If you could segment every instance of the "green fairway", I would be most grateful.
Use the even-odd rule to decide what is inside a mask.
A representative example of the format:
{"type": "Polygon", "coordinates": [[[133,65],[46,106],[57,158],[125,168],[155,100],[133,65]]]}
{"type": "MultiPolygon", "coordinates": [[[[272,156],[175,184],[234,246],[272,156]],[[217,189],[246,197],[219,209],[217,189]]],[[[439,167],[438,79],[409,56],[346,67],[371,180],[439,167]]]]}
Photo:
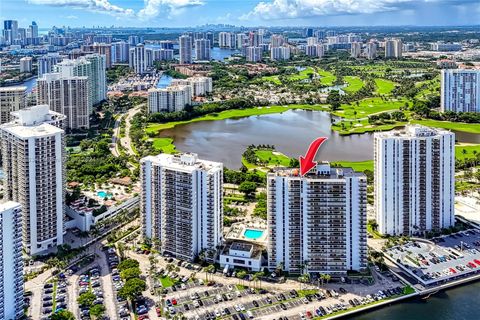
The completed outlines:
{"type": "Polygon", "coordinates": [[[259,160],[263,163],[267,163],[269,166],[272,165],[289,166],[290,162],[290,158],[283,154],[276,151],[270,150],[256,150],[255,153],[259,160]]]}
{"type": "Polygon", "coordinates": [[[455,156],[456,160],[462,160],[476,158],[480,153],[480,145],[478,144],[476,145],[456,145],[455,148],[455,156]]]}
{"type": "Polygon", "coordinates": [[[354,76],[345,76],[344,79],[348,84],[348,86],[343,89],[345,91],[350,93],[354,93],[360,90],[364,85],[363,81],[358,77],[354,76]]]}
{"type": "Polygon", "coordinates": [[[336,80],[336,76],[332,74],[333,73],[321,69],[317,69],[317,73],[320,77],[320,81],[322,85],[331,86],[333,85],[336,80]]]}
{"type": "Polygon", "coordinates": [[[332,124],[331,129],[338,132],[341,135],[360,134],[368,132],[384,131],[388,131],[394,129],[394,128],[403,126],[407,124],[406,122],[395,122],[376,125],[369,124],[367,119],[363,119],[358,121],[343,121],[332,124]]]}
{"type": "Polygon", "coordinates": [[[480,124],[468,123],[452,122],[446,121],[442,121],[426,119],[421,119],[423,120],[411,120],[410,123],[415,124],[420,124],[425,126],[441,128],[460,131],[464,132],[475,133],[480,133],[480,124]]]}
{"type": "Polygon", "coordinates": [[[358,102],[359,104],[354,103],[349,105],[343,104],[341,106],[341,110],[336,110],[333,114],[344,118],[351,119],[361,119],[366,117],[372,114],[381,112],[398,110],[406,104],[406,100],[391,100],[385,101],[380,98],[368,98],[358,102]]]}
{"type": "Polygon", "coordinates": [[[289,75],[287,78],[288,81],[299,81],[307,79],[314,73],[314,69],[311,67],[307,67],[306,69],[299,72],[297,74],[289,75]]]}
{"type": "Polygon", "coordinates": [[[279,76],[278,75],[274,75],[272,76],[265,76],[260,79],[263,81],[270,82],[276,85],[280,85],[283,83],[279,80],[279,76]]]}
{"type": "Polygon", "coordinates": [[[260,107],[254,108],[229,110],[218,113],[209,114],[201,117],[189,120],[183,121],[177,121],[165,123],[160,124],[156,123],[149,124],[146,130],[147,133],[158,132],[165,129],[170,129],[178,125],[202,121],[211,121],[227,119],[232,118],[238,118],[251,116],[268,114],[279,113],[293,109],[313,110],[322,111],[326,111],[329,109],[323,105],[292,105],[280,106],[276,106],[260,107]]]}
{"type": "Polygon", "coordinates": [[[376,93],[384,95],[389,94],[390,94],[395,87],[395,82],[389,80],[377,78],[376,80],[375,78],[375,83],[377,88],[376,93]]]}
{"type": "Polygon", "coordinates": [[[373,167],[374,165],[373,160],[366,160],[364,161],[355,162],[343,161],[336,161],[332,162],[332,167],[334,166],[347,167],[351,168],[356,171],[362,172],[366,170],[368,170],[373,171],[373,167]]]}
{"type": "Polygon", "coordinates": [[[176,151],[175,145],[173,143],[173,139],[169,138],[154,138],[152,139],[153,143],[153,147],[158,151],[162,151],[164,153],[169,153],[167,154],[175,153],[176,151]]]}

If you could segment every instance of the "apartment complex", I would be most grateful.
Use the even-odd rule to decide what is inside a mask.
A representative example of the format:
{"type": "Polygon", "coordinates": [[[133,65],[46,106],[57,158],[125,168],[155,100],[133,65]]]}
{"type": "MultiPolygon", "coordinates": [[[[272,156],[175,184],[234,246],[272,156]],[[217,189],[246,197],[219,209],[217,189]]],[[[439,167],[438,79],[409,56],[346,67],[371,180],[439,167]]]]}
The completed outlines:
{"type": "Polygon", "coordinates": [[[480,112],[480,69],[443,69],[441,72],[441,111],[468,112],[480,112]]]}
{"type": "Polygon", "coordinates": [[[140,74],[142,74],[146,72],[148,67],[147,63],[146,50],[144,45],[142,44],[137,44],[136,46],[129,49],[129,67],[133,69],[134,69],[135,73],[140,74]]]}
{"type": "Polygon", "coordinates": [[[40,77],[44,74],[53,72],[54,68],[55,65],[61,61],[62,61],[63,57],[62,57],[57,53],[55,54],[49,54],[42,56],[37,59],[38,75],[38,77],[40,77]]]}
{"type": "Polygon", "coordinates": [[[141,181],[142,189],[140,206],[141,210],[143,234],[147,239],[157,239],[161,241],[161,252],[170,254],[182,260],[193,261],[203,250],[209,258],[214,258],[214,253],[223,240],[223,164],[199,159],[196,154],[183,154],[175,155],[161,154],[157,156],[149,156],[141,159],[141,181]]]}
{"type": "Polygon", "coordinates": [[[374,139],[375,207],[379,232],[391,235],[423,235],[426,231],[447,228],[454,225],[454,211],[455,135],[450,131],[435,129],[417,125],[409,125],[404,130],[388,132],[375,133],[374,139]]]}
{"type": "Polygon", "coordinates": [[[271,60],[281,61],[282,60],[289,60],[291,56],[291,52],[290,47],[273,47],[270,49],[271,57],[270,55],[271,60]]]}
{"type": "Polygon", "coordinates": [[[352,42],[351,45],[350,53],[352,58],[359,58],[362,52],[362,43],[360,42],[352,42]]]}
{"type": "Polygon", "coordinates": [[[20,59],[20,71],[21,73],[32,72],[33,65],[32,61],[32,57],[24,57],[20,59]]]}
{"type": "Polygon", "coordinates": [[[128,43],[124,41],[119,41],[121,42],[116,42],[111,44],[111,56],[112,64],[119,63],[124,63],[129,61],[129,49],[130,47],[128,43]]]}
{"type": "Polygon", "coordinates": [[[48,104],[51,110],[62,114],[66,116],[66,128],[71,129],[89,129],[90,104],[89,95],[89,86],[88,77],[82,76],[65,77],[58,73],[47,73],[37,80],[37,104],[48,104]]]}
{"type": "Polygon", "coordinates": [[[65,132],[62,128],[66,116],[49,110],[49,105],[39,105],[12,113],[15,119],[11,122],[0,126],[0,137],[4,177],[4,199],[20,203],[22,207],[22,235],[24,247],[28,254],[35,255],[63,243],[65,186],[65,132]]]}
{"type": "Polygon", "coordinates": [[[199,76],[193,76],[195,77],[190,77],[186,79],[177,79],[173,80],[171,84],[172,86],[179,85],[187,85],[191,87],[191,91],[192,97],[204,96],[212,92],[213,88],[212,78],[199,76]]]}
{"type": "Polygon", "coordinates": [[[324,55],[324,45],[322,44],[314,44],[310,45],[307,45],[305,48],[305,52],[307,56],[316,57],[322,58],[324,55]]]}
{"type": "Polygon", "coordinates": [[[195,57],[197,61],[210,61],[211,57],[211,52],[210,41],[206,39],[197,39],[199,40],[195,40],[195,53],[196,53],[195,57]]]}
{"type": "Polygon", "coordinates": [[[189,85],[172,85],[166,88],[152,88],[148,90],[148,109],[150,113],[163,112],[175,112],[184,110],[185,106],[190,105],[192,101],[192,87],[189,85]]]}
{"type": "Polygon", "coordinates": [[[377,43],[373,41],[371,41],[366,44],[365,53],[365,55],[367,59],[372,60],[376,58],[377,56],[377,43]]]}
{"type": "Polygon", "coordinates": [[[255,46],[251,46],[246,48],[246,53],[245,51],[246,57],[246,61],[251,62],[258,62],[262,61],[262,57],[263,51],[261,47],[255,46]]]}
{"type": "Polygon", "coordinates": [[[282,265],[284,270],[292,273],[329,274],[337,276],[345,275],[348,270],[364,270],[367,266],[366,224],[367,186],[366,176],[362,173],[355,172],[350,168],[332,168],[329,163],[318,163],[314,169],[303,177],[299,176],[297,169],[281,169],[267,175],[268,266],[272,270],[282,265]]]}
{"type": "Polygon", "coordinates": [[[22,241],[22,212],[20,203],[9,201],[0,204],[0,299],[0,319],[20,319],[24,315],[23,278],[22,241]]]}
{"type": "Polygon", "coordinates": [[[17,111],[26,107],[26,93],[27,87],[23,86],[13,86],[11,87],[0,87],[0,125],[11,121],[12,119],[11,112],[17,111]]]}

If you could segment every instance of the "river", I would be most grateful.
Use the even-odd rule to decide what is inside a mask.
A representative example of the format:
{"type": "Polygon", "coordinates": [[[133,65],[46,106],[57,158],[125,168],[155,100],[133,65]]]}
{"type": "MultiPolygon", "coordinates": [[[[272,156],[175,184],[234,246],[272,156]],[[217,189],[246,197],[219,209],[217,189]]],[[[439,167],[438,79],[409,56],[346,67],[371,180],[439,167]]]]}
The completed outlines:
{"type": "MultiPolygon", "coordinates": [[[[178,150],[197,153],[200,158],[222,162],[229,168],[235,169],[241,167],[241,155],[249,144],[265,144],[274,145],[277,150],[291,157],[297,157],[305,153],[311,141],[320,136],[324,136],[330,138],[317,153],[317,160],[336,161],[334,160],[359,161],[373,159],[373,134],[368,134],[342,136],[330,129],[331,123],[330,113],[300,110],[289,110],[283,113],[213,121],[201,121],[178,126],[161,132],[161,137],[172,137],[178,150]]],[[[463,142],[480,143],[480,135],[460,133],[456,138],[463,142]]]]}
{"type": "Polygon", "coordinates": [[[350,318],[357,320],[452,320],[471,320],[480,319],[480,305],[479,301],[480,281],[462,286],[438,293],[430,297],[427,301],[416,299],[401,303],[396,304],[350,318]]]}

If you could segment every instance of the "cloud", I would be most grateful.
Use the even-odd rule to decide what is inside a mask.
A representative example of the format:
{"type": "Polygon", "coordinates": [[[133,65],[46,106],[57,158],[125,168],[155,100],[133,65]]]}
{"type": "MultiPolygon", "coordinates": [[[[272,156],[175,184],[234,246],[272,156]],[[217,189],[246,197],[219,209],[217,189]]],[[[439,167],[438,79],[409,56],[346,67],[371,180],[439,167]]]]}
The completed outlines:
{"type": "Polygon", "coordinates": [[[272,19],[287,19],[306,18],[320,16],[345,15],[348,14],[368,14],[405,9],[421,3],[441,3],[451,5],[459,5],[472,2],[472,0],[383,0],[272,0],[267,2],[263,1],[259,2],[250,12],[240,17],[241,20],[246,20],[254,18],[259,18],[267,20],[272,19]]]}
{"type": "Polygon", "coordinates": [[[97,12],[105,13],[115,15],[133,15],[134,11],[131,9],[126,9],[112,4],[107,0],[27,0],[29,3],[39,5],[44,5],[62,7],[68,7],[80,9],[85,9],[97,12]]]}
{"type": "Polygon", "coordinates": [[[140,19],[147,20],[156,17],[163,11],[166,13],[166,16],[180,12],[182,9],[190,7],[201,6],[205,4],[204,0],[145,0],[145,4],[144,8],[139,11],[137,15],[140,19]]]}

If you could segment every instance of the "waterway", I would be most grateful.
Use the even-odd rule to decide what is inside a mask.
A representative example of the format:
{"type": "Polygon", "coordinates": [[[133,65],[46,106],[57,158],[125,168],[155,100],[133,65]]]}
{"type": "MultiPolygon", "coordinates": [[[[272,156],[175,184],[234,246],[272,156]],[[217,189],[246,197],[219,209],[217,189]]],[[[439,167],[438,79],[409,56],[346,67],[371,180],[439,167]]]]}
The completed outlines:
{"type": "MultiPolygon", "coordinates": [[[[317,160],[329,160],[360,161],[373,159],[373,134],[367,134],[343,136],[331,130],[331,117],[329,113],[325,112],[298,110],[289,110],[283,113],[247,117],[243,118],[196,122],[178,126],[161,132],[162,137],[172,137],[178,150],[197,153],[200,158],[222,162],[229,168],[236,169],[241,166],[241,155],[248,145],[253,144],[257,145],[262,144],[274,145],[277,150],[291,157],[297,157],[305,153],[311,141],[320,136],[328,137],[328,141],[322,146],[317,155],[317,160]]],[[[480,135],[460,133],[456,136],[458,141],[473,143],[480,143],[480,135]]]]}
{"type": "Polygon", "coordinates": [[[382,308],[374,311],[349,318],[357,320],[469,320],[480,319],[480,304],[479,302],[480,282],[476,282],[434,294],[427,300],[416,299],[382,308]]]}
{"type": "Polygon", "coordinates": [[[27,93],[28,93],[32,92],[35,87],[36,87],[37,83],[37,78],[35,77],[32,78],[27,80],[21,83],[12,85],[13,86],[26,86],[27,88],[27,93]]]}
{"type": "MultiPolygon", "coordinates": [[[[217,61],[223,61],[223,60],[228,58],[235,54],[239,54],[240,52],[239,50],[233,49],[228,49],[224,48],[214,47],[215,48],[211,48],[211,59],[217,61]]],[[[160,48],[160,45],[150,44],[149,44],[145,47],[154,48],[160,48]]],[[[192,57],[195,58],[195,50],[192,50],[192,57]]],[[[174,45],[174,49],[178,50],[179,46],[178,45],[174,45]]],[[[178,59],[180,55],[176,54],[174,57],[178,59]]]]}

